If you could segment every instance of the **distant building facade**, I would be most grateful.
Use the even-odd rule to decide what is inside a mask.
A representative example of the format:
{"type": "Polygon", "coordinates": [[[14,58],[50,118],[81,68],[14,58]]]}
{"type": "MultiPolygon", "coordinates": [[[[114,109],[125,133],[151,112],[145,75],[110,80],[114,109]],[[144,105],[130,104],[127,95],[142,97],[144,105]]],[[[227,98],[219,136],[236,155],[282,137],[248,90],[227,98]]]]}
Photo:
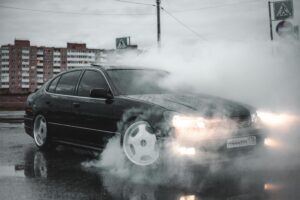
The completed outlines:
{"type": "Polygon", "coordinates": [[[86,47],[86,44],[72,43],[67,43],[67,48],[62,48],[38,46],[31,46],[29,40],[15,40],[15,44],[2,45],[0,51],[0,90],[5,90],[11,94],[19,94],[32,92],[37,88],[41,87],[43,83],[62,71],[64,71],[78,67],[85,67],[89,66],[96,61],[96,55],[100,55],[103,50],[99,49],[90,49],[86,47]]]}
{"type": "Polygon", "coordinates": [[[79,67],[87,67],[94,63],[105,65],[120,63],[123,57],[134,56],[141,54],[142,50],[138,50],[137,45],[131,45],[124,49],[91,49],[86,47],[86,44],[82,43],[67,43],[67,47],[57,47],[31,46],[31,45],[29,40],[15,40],[14,44],[2,45],[0,49],[0,94],[25,94],[30,93],[41,87],[45,82],[60,72],[79,67]]]}

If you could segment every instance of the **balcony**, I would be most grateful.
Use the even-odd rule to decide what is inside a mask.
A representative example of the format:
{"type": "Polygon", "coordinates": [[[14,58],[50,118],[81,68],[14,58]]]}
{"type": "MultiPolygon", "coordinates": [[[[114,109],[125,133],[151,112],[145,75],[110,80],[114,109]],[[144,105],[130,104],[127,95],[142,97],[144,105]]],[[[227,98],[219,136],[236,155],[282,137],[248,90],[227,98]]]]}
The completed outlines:
{"type": "Polygon", "coordinates": [[[42,61],[43,59],[43,57],[37,57],[38,62],[39,61],[42,61]]]}
{"type": "Polygon", "coordinates": [[[22,59],[24,59],[29,60],[29,56],[27,55],[22,55],[22,59]]]}
{"type": "Polygon", "coordinates": [[[24,71],[28,72],[29,71],[29,67],[22,67],[22,71],[24,71]]]}
{"type": "Polygon", "coordinates": [[[23,72],[22,75],[22,77],[29,77],[29,73],[25,72],[23,72]]]}
{"type": "Polygon", "coordinates": [[[44,83],[43,79],[39,79],[38,78],[37,83],[44,83]]]}
{"type": "Polygon", "coordinates": [[[3,72],[4,71],[9,71],[9,68],[7,67],[1,67],[1,71],[3,72]]]}
{"type": "Polygon", "coordinates": [[[9,53],[9,50],[7,49],[2,49],[1,52],[2,54],[9,53]]]}
{"type": "Polygon", "coordinates": [[[22,79],[22,83],[29,83],[29,79],[22,79]]]}
{"type": "Polygon", "coordinates": [[[37,66],[43,67],[43,63],[39,62],[38,61],[37,66]]]}
{"type": "Polygon", "coordinates": [[[29,50],[28,49],[24,49],[23,48],[22,53],[27,54],[29,54],[29,50]]]}
{"type": "Polygon", "coordinates": [[[24,88],[29,88],[29,84],[22,84],[21,87],[24,88]]]}
{"type": "Polygon", "coordinates": [[[8,61],[9,57],[10,56],[4,55],[6,56],[1,56],[2,59],[7,59],[8,61]]]}
{"type": "Polygon", "coordinates": [[[44,70],[43,69],[43,68],[37,68],[37,72],[42,72],[42,74],[44,70]]]}
{"type": "Polygon", "coordinates": [[[1,77],[1,82],[4,83],[8,83],[9,82],[9,78],[7,77],[1,77]]]}
{"type": "Polygon", "coordinates": [[[37,74],[37,77],[43,79],[43,74],[37,74]]]}
{"type": "Polygon", "coordinates": [[[57,73],[58,71],[58,73],[62,70],[54,68],[53,71],[53,72],[57,73]]]}
{"type": "Polygon", "coordinates": [[[0,88],[5,88],[5,89],[9,88],[9,85],[5,84],[6,85],[2,84],[0,88]]]}
{"type": "Polygon", "coordinates": [[[6,71],[2,70],[1,73],[1,75],[5,76],[9,76],[9,71],[6,71]]]}
{"type": "Polygon", "coordinates": [[[9,61],[1,61],[1,64],[4,65],[9,65],[9,61]]]}
{"type": "Polygon", "coordinates": [[[29,61],[22,61],[22,65],[29,65],[29,61]]]}
{"type": "Polygon", "coordinates": [[[91,63],[68,63],[67,66],[69,68],[83,67],[87,67],[91,66],[91,63]]]}

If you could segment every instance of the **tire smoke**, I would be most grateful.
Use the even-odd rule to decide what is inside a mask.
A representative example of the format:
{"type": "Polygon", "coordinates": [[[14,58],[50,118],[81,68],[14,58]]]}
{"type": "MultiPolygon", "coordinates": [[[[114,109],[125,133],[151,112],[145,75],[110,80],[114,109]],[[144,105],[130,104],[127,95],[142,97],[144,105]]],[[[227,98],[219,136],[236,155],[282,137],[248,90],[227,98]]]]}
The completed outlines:
{"type": "MultiPolygon", "coordinates": [[[[164,46],[158,50],[154,48],[138,56],[129,54],[119,61],[123,64],[163,69],[172,72],[170,78],[164,82],[165,86],[178,92],[187,93],[204,93],[246,103],[255,107],[260,111],[265,111],[280,116],[291,116],[299,120],[300,110],[300,81],[299,77],[300,71],[299,65],[300,61],[300,42],[293,40],[286,40],[271,43],[259,41],[237,42],[223,42],[217,41],[209,43],[198,43],[188,46],[174,45],[164,46]]],[[[163,165],[142,168],[130,164],[124,155],[120,142],[119,136],[110,140],[99,159],[85,166],[102,167],[121,176],[137,182],[181,185],[187,187],[192,184],[193,174],[189,167],[187,160],[174,156],[169,152],[161,156],[164,161],[163,165]]],[[[279,169],[296,166],[300,164],[298,144],[300,140],[299,134],[300,126],[298,120],[294,120],[284,126],[267,126],[268,132],[265,142],[267,153],[259,149],[255,153],[255,159],[242,159],[229,162],[236,168],[245,168],[253,170],[270,169],[279,169]]],[[[203,152],[203,155],[193,159],[201,166],[205,166],[209,172],[218,171],[222,165],[216,162],[208,164],[203,161],[203,157],[207,156],[223,160],[219,155],[203,152]]],[[[167,147],[172,146],[172,142],[163,144],[167,147]]],[[[266,115],[267,120],[271,120],[270,116],[266,115]]],[[[278,120],[282,119],[274,117],[274,121],[278,120]]]]}

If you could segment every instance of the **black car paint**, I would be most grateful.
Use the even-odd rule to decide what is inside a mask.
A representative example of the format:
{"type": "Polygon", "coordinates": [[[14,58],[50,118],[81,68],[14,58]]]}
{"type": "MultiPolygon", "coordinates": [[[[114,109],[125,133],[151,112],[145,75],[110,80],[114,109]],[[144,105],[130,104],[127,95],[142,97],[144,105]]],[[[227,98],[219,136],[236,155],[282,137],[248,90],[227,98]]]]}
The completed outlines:
{"type": "MultiPolygon", "coordinates": [[[[119,124],[126,112],[134,109],[142,111],[159,111],[152,114],[148,115],[146,119],[152,127],[158,127],[155,125],[164,119],[163,114],[167,111],[174,111],[180,113],[202,114],[208,117],[212,117],[214,113],[219,113],[225,109],[227,115],[232,118],[246,116],[247,120],[251,116],[252,108],[238,103],[218,98],[205,95],[187,94],[164,94],[142,95],[119,95],[104,68],[91,68],[75,70],[95,70],[100,72],[105,76],[111,91],[113,95],[113,99],[82,97],[76,96],[76,90],[73,95],[64,95],[47,92],[47,88],[54,78],[45,83],[37,92],[29,95],[26,106],[25,122],[25,129],[28,134],[33,136],[33,127],[34,117],[38,114],[43,114],[46,118],[51,139],[55,142],[93,149],[102,149],[109,139],[117,134],[121,134],[119,124]]],[[[260,144],[263,138],[260,134],[260,130],[255,129],[251,129],[251,133],[244,131],[241,135],[256,135],[260,144]]],[[[59,75],[61,75],[74,70],[70,70],[59,75]]],[[[78,87],[80,77],[76,86],[78,87]]]]}
{"type": "MultiPolygon", "coordinates": [[[[29,95],[26,107],[31,107],[33,112],[28,112],[26,108],[25,121],[25,130],[29,135],[33,136],[33,125],[34,117],[38,114],[42,114],[46,117],[50,136],[56,142],[74,145],[79,145],[83,147],[88,147],[100,149],[105,145],[108,139],[118,134],[117,122],[120,121],[123,115],[126,111],[131,109],[150,110],[159,107],[155,104],[132,100],[123,96],[118,96],[117,92],[109,82],[111,80],[107,79],[114,96],[112,99],[81,97],[75,95],[64,95],[51,93],[47,92],[47,88],[53,79],[51,79],[35,93],[29,95]]],[[[100,71],[104,74],[106,72],[100,71]]]]}

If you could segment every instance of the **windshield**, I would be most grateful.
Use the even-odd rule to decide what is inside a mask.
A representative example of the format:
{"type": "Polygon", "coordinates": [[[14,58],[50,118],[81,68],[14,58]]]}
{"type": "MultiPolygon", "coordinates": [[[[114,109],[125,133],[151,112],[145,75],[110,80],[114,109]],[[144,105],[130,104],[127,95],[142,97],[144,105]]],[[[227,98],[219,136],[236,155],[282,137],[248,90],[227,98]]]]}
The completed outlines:
{"type": "Polygon", "coordinates": [[[162,81],[165,79],[168,74],[168,72],[156,70],[144,69],[113,69],[111,70],[107,70],[107,72],[114,84],[118,91],[121,95],[147,94],[155,94],[166,93],[167,89],[161,86],[162,81]]]}

